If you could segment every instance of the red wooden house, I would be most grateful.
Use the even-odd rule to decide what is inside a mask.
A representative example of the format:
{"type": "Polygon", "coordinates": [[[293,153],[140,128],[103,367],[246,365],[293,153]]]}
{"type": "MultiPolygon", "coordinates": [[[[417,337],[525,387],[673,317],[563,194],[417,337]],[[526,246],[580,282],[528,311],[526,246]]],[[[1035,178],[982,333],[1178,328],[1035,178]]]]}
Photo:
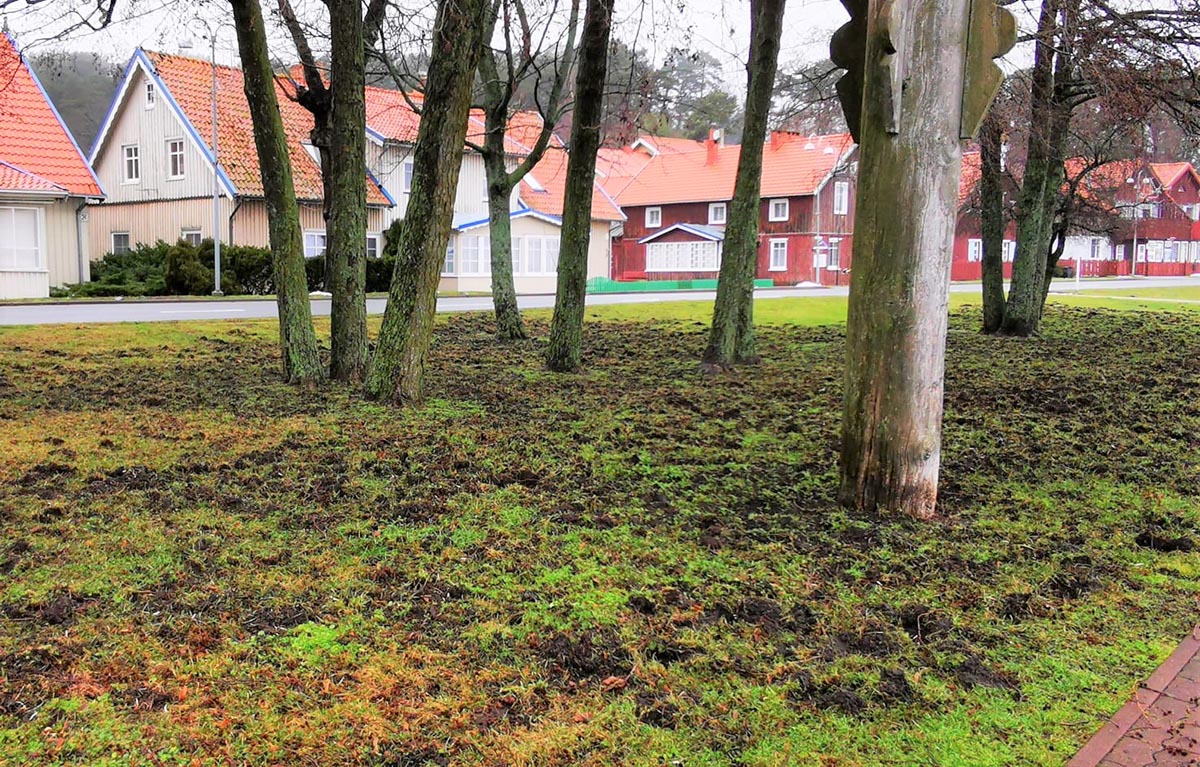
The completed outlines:
{"type": "MultiPolygon", "coordinates": [[[[601,159],[601,181],[626,214],[623,232],[614,240],[613,277],[618,280],[682,280],[716,278],[740,152],[739,146],[723,146],[716,136],[705,142],[676,142],[659,146],[650,138],[624,150],[610,150],[601,159]]],[[[850,263],[855,193],[855,147],[849,134],[811,136],[774,131],[763,150],[757,277],[785,286],[809,281],[829,285],[847,283],[850,263]]]]}

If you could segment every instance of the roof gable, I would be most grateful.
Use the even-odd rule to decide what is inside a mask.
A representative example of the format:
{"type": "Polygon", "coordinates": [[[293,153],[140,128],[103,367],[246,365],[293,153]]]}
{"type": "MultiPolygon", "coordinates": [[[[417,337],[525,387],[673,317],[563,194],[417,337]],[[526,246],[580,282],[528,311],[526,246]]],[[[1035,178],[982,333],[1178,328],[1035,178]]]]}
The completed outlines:
{"type": "MultiPolygon", "coordinates": [[[[520,202],[526,207],[557,217],[562,215],[565,203],[566,177],[569,155],[565,149],[548,148],[541,159],[521,183],[519,194],[520,202]]],[[[592,220],[625,221],[625,215],[617,203],[597,180],[594,184],[592,200],[592,220]]]]}
{"type": "Polygon", "coordinates": [[[0,189],[14,183],[13,191],[36,191],[29,186],[49,186],[40,191],[49,191],[53,188],[78,196],[100,198],[106,196],[103,189],[63,120],[39,81],[8,34],[0,35],[0,81],[5,84],[0,89],[0,160],[6,164],[0,189]]]}

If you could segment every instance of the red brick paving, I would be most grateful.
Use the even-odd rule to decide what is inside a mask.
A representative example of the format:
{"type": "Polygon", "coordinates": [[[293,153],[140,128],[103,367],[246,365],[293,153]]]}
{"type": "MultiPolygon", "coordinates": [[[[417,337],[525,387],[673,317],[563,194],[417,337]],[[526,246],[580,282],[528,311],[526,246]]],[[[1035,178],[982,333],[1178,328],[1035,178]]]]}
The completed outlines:
{"type": "Polygon", "coordinates": [[[1084,747],[1066,767],[1147,767],[1151,766],[1200,767],[1200,625],[1192,633],[1137,691],[1135,695],[1084,747]]]}

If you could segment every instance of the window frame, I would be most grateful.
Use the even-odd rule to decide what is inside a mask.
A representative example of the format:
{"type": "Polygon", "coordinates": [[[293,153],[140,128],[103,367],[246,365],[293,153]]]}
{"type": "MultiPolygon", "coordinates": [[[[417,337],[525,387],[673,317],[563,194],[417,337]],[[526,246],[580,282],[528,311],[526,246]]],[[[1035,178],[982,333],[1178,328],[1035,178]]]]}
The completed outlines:
{"type": "Polygon", "coordinates": [[[711,273],[720,271],[721,255],[721,243],[709,240],[682,242],[652,242],[647,245],[645,272],[650,273],[711,273]]]}
{"type": "Polygon", "coordinates": [[[849,215],[849,197],[850,185],[848,181],[834,181],[834,188],[833,215],[849,215]]]}
{"type": "Polygon", "coordinates": [[[122,168],[122,185],[131,185],[140,183],[141,179],[140,169],[140,144],[126,144],[121,146],[122,168]],[[129,172],[131,159],[136,170],[136,175],[131,176],[129,172]]]}
{"type": "Polygon", "coordinates": [[[662,227],[662,206],[652,206],[645,209],[645,227],[648,229],[657,229],[662,227]],[[652,224],[652,217],[655,219],[652,224]]]}
{"type": "Polygon", "coordinates": [[[728,212],[728,204],[725,202],[715,202],[708,205],[708,225],[719,225],[723,226],[727,224],[728,212]],[[719,221],[714,213],[718,208],[721,212],[719,221]]]}
{"type": "Polygon", "coordinates": [[[402,192],[405,194],[411,194],[414,169],[414,160],[411,156],[402,161],[401,179],[402,183],[402,192]]]}
{"type": "Polygon", "coordinates": [[[789,240],[786,238],[771,238],[768,242],[768,271],[773,272],[786,272],[788,268],[788,250],[789,240]],[[782,264],[776,265],[776,250],[777,246],[782,246],[782,264]]]}
{"type": "Polygon", "coordinates": [[[310,260],[322,257],[327,254],[328,239],[326,230],[304,230],[303,235],[303,251],[305,260],[310,260]],[[321,244],[321,252],[310,255],[310,237],[314,238],[319,237],[321,244]]]}
{"type": "Polygon", "coordinates": [[[831,237],[828,242],[827,264],[826,269],[841,269],[841,243],[844,239],[840,237],[831,237]]]}
{"type": "Polygon", "coordinates": [[[148,111],[156,108],[157,102],[157,90],[153,81],[146,81],[144,91],[144,109],[148,111]]]}
{"type": "Polygon", "coordinates": [[[381,247],[381,235],[378,233],[367,233],[365,239],[366,241],[365,254],[368,259],[374,258],[376,259],[380,258],[382,254],[381,247]],[[374,255],[371,254],[373,242],[374,255]]]}
{"type": "Polygon", "coordinates": [[[167,180],[172,181],[181,180],[186,178],[186,146],[183,137],[166,139],[167,155],[167,180]],[[176,175],[174,166],[176,157],[178,157],[178,168],[179,172],[176,175]],[[174,144],[178,146],[178,150],[176,153],[174,144]]]}
{"type": "Polygon", "coordinates": [[[199,247],[203,239],[202,230],[197,227],[192,227],[188,228],[183,228],[181,231],[180,239],[189,243],[194,247],[199,247]],[[194,243],[189,239],[192,235],[196,238],[194,243]]]}
{"type": "Polygon", "coordinates": [[[983,242],[981,238],[969,238],[967,242],[967,259],[968,263],[981,263],[983,252],[983,242]]]}
{"type": "MultiPolygon", "coordinates": [[[[12,231],[5,234],[15,241],[16,225],[16,211],[23,211],[33,214],[33,229],[35,240],[33,251],[36,263],[31,267],[22,267],[17,264],[16,257],[17,249],[15,245],[11,246],[13,262],[11,266],[6,266],[0,263],[0,273],[48,273],[48,256],[46,244],[45,219],[45,209],[39,206],[17,205],[5,205],[0,207],[0,211],[12,212],[12,231]]],[[[30,251],[27,247],[21,251],[30,251]]]]}
{"type": "Polygon", "coordinates": [[[787,198],[771,198],[768,203],[768,221],[776,223],[787,222],[790,217],[790,200],[787,198]],[[782,203],[782,215],[776,215],[776,206],[782,203]]]}
{"type": "Polygon", "coordinates": [[[457,237],[452,233],[447,242],[447,245],[440,273],[442,277],[453,277],[457,276],[457,237]],[[449,268],[447,271],[447,264],[449,268]]]}
{"type": "Polygon", "coordinates": [[[130,231],[112,231],[110,234],[110,252],[114,255],[119,255],[131,252],[134,249],[130,231]],[[116,241],[117,236],[122,236],[126,238],[125,246],[123,250],[118,251],[116,241]]]}

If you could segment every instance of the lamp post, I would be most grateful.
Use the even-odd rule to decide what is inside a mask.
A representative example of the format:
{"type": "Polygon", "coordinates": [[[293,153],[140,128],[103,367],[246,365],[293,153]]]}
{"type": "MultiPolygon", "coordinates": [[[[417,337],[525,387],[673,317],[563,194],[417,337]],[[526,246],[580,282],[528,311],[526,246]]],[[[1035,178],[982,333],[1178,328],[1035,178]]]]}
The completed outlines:
{"type": "MultiPolygon", "coordinates": [[[[218,85],[216,57],[216,48],[217,32],[221,25],[219,23],[213,24],[200,19],[196,19],[204,28],[211,45],[210,63],[211,67],[211,112],[212,130],[211,149],[212,171],[214,270],[214,289],[211,295],[222,296],[221,281],[221,243],[220,210],[219,151],[218,107],[217,96],[218,85]]],[[[180,43],[182,49],[190,49],[193,45],[189,39],[180,43]]]]}

